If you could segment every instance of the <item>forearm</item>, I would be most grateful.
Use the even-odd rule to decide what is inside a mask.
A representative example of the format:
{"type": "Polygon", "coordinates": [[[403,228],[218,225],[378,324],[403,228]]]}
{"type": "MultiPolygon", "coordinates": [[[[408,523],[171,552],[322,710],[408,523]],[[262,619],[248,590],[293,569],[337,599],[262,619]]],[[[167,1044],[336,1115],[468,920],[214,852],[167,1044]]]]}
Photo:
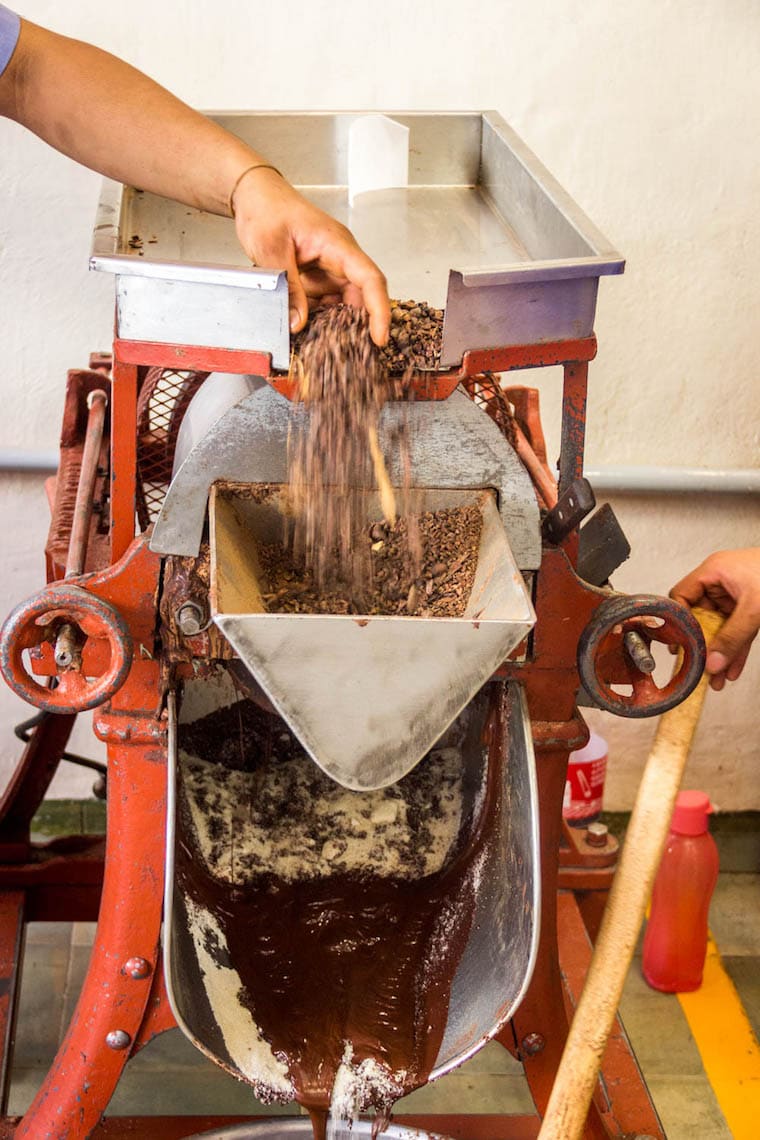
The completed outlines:
{"type": "Polygon", "coordinates": [[[17,49],[0,87],[0,111],[32,130],[52,146],[86,166],[115,179],[220,214],[228,214],[229,194],[241,172],[254,163],[268,160],[188,106],[146,76],[124,62],[90,45],[63,37],[24,21],[17,49]]]}
{"type": "Polygon", "coordinates": [[[307,201],[273,169],[260,169],[268,159],[190,108],[140,72],[98,48],[57,35],[24,20],[16,48],[0,79],[0,113],[21,123],[64,154],[109,177],[217,214],[228,215],[233,204],[238,238],[248,258],[259,266],[287,271],[292,329],[296,332],[307,321],[309,296],[317,303],[321,297],[341,297],[346,303],[364,305],[369,311],[372,336],[379,346],[387,340],[390,314],[387,286],[381,271],[361,249],[347,229],[307,201]]]}

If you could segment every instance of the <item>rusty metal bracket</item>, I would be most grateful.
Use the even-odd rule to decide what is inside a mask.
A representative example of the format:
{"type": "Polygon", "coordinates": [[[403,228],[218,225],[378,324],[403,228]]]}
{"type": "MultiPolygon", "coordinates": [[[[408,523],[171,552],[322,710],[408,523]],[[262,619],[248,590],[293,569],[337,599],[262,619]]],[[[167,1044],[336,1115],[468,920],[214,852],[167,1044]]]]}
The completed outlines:
{"type": "Polygon", "coordinates": [[[556,544],[560,543],[577,528],[585,517],[594,509],[596,502],[593,490],[589,482],[584,476],[575,480],[559,499],[550,511],[544,517],[542,523],[542,534],[545,540],[556,544]]]}

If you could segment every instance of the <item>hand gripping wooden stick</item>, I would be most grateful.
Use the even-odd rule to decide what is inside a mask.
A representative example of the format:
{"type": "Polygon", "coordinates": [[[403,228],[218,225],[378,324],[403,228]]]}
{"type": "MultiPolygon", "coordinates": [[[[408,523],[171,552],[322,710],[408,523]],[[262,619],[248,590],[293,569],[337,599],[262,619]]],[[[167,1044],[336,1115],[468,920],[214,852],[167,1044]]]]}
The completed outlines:
{"type": "MultiPolygon", "coordinates": [[[[539,1140],[577,1140],[581,1137],[607,1042],[611,1031],[649,897],[669,829],[670,820],[709,681],[705,673],[696,688],[682,704],[662,715],[644,771],[588,974],[573,1020],[539,1135],[539,1140]]],[[[709,645],[724,620],[716,611],[693,610],[709,645]]]]}

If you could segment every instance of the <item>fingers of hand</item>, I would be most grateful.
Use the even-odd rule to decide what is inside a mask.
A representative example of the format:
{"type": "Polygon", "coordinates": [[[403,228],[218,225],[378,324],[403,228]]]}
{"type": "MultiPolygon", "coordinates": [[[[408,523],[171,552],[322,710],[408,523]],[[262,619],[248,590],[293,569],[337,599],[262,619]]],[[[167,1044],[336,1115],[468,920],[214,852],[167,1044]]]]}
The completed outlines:
{"type": "Polygon", "coordinates": [[[344,290],[348,284],[346,278],[330,272],[317,264],[313,264],[305,267],[301,266],[300,271],[301,280],[306,293],[309,298],[319,299],[325,296],[337,296],[342,297],[344,290]]]}
{"type": "Polygon", "coordinates": [[[305,322],[307,313],[306,294],[296,269],[302,267],[309,284],[319,290],[319,295],[340,293],[346,302],[366,306],[370,317],[370,333],[377,346],[387,343],[390,324],[390,305],[385,278],[376,264],[361,250],[349,230],[309,203],[280,178],[258,190],[268,194],[268,209],[245,210],[237,203],[236,222],[241,243],[251,258],[264,267],[287,269],[291,296],[291,308],[298,311],[299,328],[305,322]],[[323,275],[321,288],[317,283],[319,274],[323,275]],[[261,218],[267,227],[262,231],[261,218]]]}
{"type": "Polygon", "coordinates": [[[259,256],[261,265],[270,268],[285,269],[287,273],[289,300],[289,323],[291,332],[296,332],[303,328],[307,321],[309,309],[307,295],[297,265],[296,248],[289,233],[280,233],[276,242],[272,241],[259,256]]]}
{"type": "Polygon", "coordinates": [[[385,345],[388,341],[390,326],[390,304],[385,277],[373,262],[358,250],[360,259],[355,271],[346,273],[352,284],[360,289],[363,296],[364,304],[370,314],[370,331],[373,341],[379,346],[385,345]]]}
{"type": "Polygon", "coordinates": [[[301,279],[309,299],[330,303],[336,300],[358,308],[366,307],[370,315],[370,331],[373,340],[379,347],[387,342],[390,323],[390,304],[381,297],[372,305],[366,294],[356,282],[318,265],[301,271],[301,279]]]}
{"type": "Polygon", "coordinates": [[[287,270],[289,297],[289,322],[291,332],[299,332],[305,325],[308,318],[309,307],[306,293],[296,264],[295,249],[291,244],[287,265],[287,270]]]}
{"type": "Polygon", "coordinates": [[[706,660],[706,671],[713,676],[713,681],[720,681],[719,685],[711,683],[713,688],[722,688],[725,680],[734,681],[741,675],[753,642],[760,626],[760,611],[741,600],[722,628],[710,644],[706,660]]]}
{"type": "Polygon", "coordinates": [[[717,662],[711,661],[711,657],[725,661],[720,654],[708,655],[706,666],[706,671],[710,676],[710,687],[717,691],[724,689],[726,681],[734,681],[738,679],[743,671],[749,651],[749,646],[741,653],[726,667],[716,669],[709,667],[717,662]]]}
{"type": "Polygon", "coordinates": [[[713,609],[728,613],[733,606],[733,600],[720,584],[706,581],[698,571],[694,571],[676,584],[669,592],[669,596],[685,605],[692,607],[699,605],[707,609],[713,609]],[[723,605],[719,604],[723,600],[723,605]]]}
{"type": "MultiPolygon", "coordinates": [[[[320,266],[338,276],[342,276],[353,290],[352,296],[368,310],[370,318],[370,332],[373,340],[379,347],[387,343],[390,325],[390,304],[385,277],[375,263],[362,251],[348,231],[336,231],[333,242],[326,246],[319,259],[320,266]]],[[[351,304],[355,301],[346,299],[348,291],[344,290],[344,300],[351,304]]]]}
{"type": "Polygon", "coordinates": [[[672,588],[671,596],[692,605],[700,605],[727,615],[726,622],[710,644],[706,661],[706,670],[711,676],[711,688],[718,690],[723,688],[727,680],[736,680],[743,670],[751,646],[760,628],[760,547],[739,550],[715,552],[672,588]]]}
{"type": "Polygon", "coordinates": [[[693,605],[705,597],[717,603],[714,607],[730,613],[730,602],[736,603],[741,596],[756,595],[760,600],[760,548],[748,548],[740,550],[719,551],[712,554],[697,567],[678,582],[671,590],[671,595],[693,605]]]}
{"type": "Polygon", "coordinates": [[[730,665],[726,671],[726,676],[728,680],[733,681],[739,678],[742,672],[748,656],[751,643],[741,651],[730,665]]]}
{"type": "Polygon", "coordinates": [[[360,289],[344,278],[317,267],[313,266],[301,271],[301,280],[310,302],[320,302],[326,304],[343,303],[358,308],[363,307],[363,297],[360,289]]]}

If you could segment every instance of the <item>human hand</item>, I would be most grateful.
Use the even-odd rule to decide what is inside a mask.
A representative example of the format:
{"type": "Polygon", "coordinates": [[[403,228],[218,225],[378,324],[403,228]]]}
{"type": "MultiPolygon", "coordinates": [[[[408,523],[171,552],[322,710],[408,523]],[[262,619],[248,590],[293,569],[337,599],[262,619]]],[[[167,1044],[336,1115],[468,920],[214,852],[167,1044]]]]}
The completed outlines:
{"type": "Polygon", "coordinates": [[[733,681],[739,677],[744,667],[752,644],[760,627],[760,547],[716,552],[678,582],[670,591],[671,596],[691,606],[698,605],[721,612],[728,617],[709,647],[706,662],[706,671],[711,675],[710,686],[716,690],[723,689],[726,680],[733,681]]]}
{"type": "Polygon", "coordinates": [[[288,278],[291,332],[299,331],[307,323],[309,302],[339,301],[369,310],[371,339],[380,347],[387,342],[390,320],[390,306],[385,278],[379,268],[361,249],[348,229],[309,202],[274,170],[260,165],[245,174],[235,188],[232,201],[238,238],[246,253],[257,266],[287,270],[288,278]]]}

